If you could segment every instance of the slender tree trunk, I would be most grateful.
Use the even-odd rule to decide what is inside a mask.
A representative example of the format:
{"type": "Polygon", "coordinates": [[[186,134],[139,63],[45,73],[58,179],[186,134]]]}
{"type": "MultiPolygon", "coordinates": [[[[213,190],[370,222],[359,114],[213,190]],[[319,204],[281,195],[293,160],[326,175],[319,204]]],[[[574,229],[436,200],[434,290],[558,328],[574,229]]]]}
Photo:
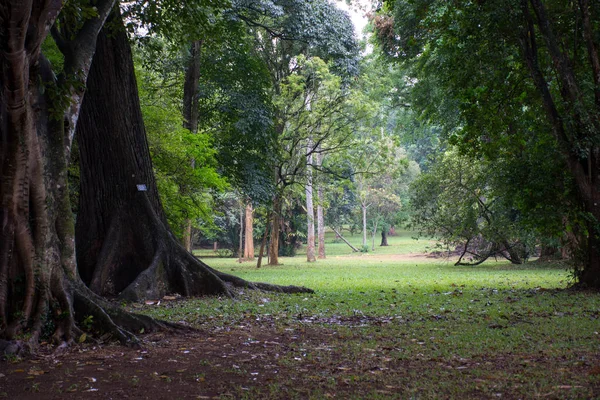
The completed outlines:
{"type": "Polygon", "coordinates": [[[279,238],[281,218],[281,209],[282,211],[281,201],[278,194],[274,197],[273,208],[273,212],[271,222],[270,236],[269,257],[269,265],[279,265],[278,255],[279,251],[279,238]]]}
{"type": "Polygon", "coordinates": [[[184,247],[187,251],[191,252],[192,251],[193,243],[193,231],[192,222],[190,219],[186,219],[184,222],[182,241],[182,243],[184,247]]]}
{"type": "Polygon", "coordinates": [[[375,238],[377,231],[378,223],[376,220],[373,225],[372,236],[372,251],[376,250],[375,249],[375,238]]]}
{"type": "Polygon", "coordinates": [[[260,268],[262,263],[262,259],[264,255],[264,251],[268,236],[270,223],[268,218],[265,225],[265,231],[262,239],[257,262],[257,268],[260,268]]]}
{"type": "Polygon", "coordinates": [[[313,145],[311,140],[309,139],[307,151],[307,180],[305,188],[306,200],[307,226],[307,262],[316,262],[315,247],[315,221],[314,214],[313,193],[312,160],[313,162],[312,149],[313,145]]]}
{"type": "Polygon", "coordinates": [[[240,226],[239,233],[239,238],[238,257],[238,261],[241,263],[243,259],[244,243],[244,226],[245,208],[241,207],[240,206],[239,225],[240,226]]]}
{"type": "MultiPolygon", "coordinates": [[[[325,226],[323,205],[323,192],[322,183],[318,181],[317,196],[317,225],[318,247],[318,259],[326,259],[325,242],[325,226]]],[[[322,154],[319,146],[317,154],[317,165],[320,167],[322,164],[322,154]]]]}
{"type": "Polygon", "coordinates": [[[362,204],[361,202],[362,218],[362,222],[363,230],[362,228],[363,238],[362,243],[363,249],[367,247],[367,208],[368,206],[363,202],[362,204]]]}
{"type": "Polygon", "coordinates": [[[254,260],[255,257],[254,252],[253,227],[253,208],[251,203],[247,203],[245,210],[245,234],[244,255],[244,259],[249,260],[254,260]]]}
{"type": "MultiPolygon", "coordinates": [[[[199,118],[199,106],[198,108],[199,92],[198,83],[200,76],[200,60],[202,44],[202,40],[198,40],[191,43],[190,48],[190,53],[187,64],[184,83],[183,104],[183,126],[193,133],[197,133],[199,118]]],[[[182,242],[187,251],[192,251],[192,221],[188,217],[184,222],[184,226],[182,242]]],[[[193,169],[195,166],[195,160],[190,160],[193,169]]]]}

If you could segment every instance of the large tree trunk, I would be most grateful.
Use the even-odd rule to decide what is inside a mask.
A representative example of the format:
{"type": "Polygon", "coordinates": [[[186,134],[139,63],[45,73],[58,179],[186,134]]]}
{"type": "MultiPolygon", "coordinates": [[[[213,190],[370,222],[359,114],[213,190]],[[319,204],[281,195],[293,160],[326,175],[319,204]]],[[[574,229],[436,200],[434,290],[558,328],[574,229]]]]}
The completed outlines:
{"type": "MultiPolygon", "coordinates": [[[[103,30],[99,35],[96,53],[88,80],[88,93],[84,100],[78,127],[78,135],[81,165],[81,186],[80,205],[76,229],[78,266],[81,276],[94,292],[104,296],[133,300],[160,297],[167,293],[178,293],[185,296],[216,294],[231,295],[226,282],[239,286],[291,291],[306,289],[281,288],[262,284],[253,284],[214,270],[188,253],[171,233],[166,221],[156,188],[137,91],[130,46],[123,27],[109,31],[103,30]]],[[[109,24],[113,28],[118,24],[109,24]]]]}
{"type": "MultiPolygon", "coordinates": [[[[198,83],[200,76],[200,58],[202,45],[202,41],[196,40],[190,46],[190,53],[186,69],[184,84],[183,103],[183,126],[193,133],[197,133],[199,119],[198,94],[199,92],[198,83]]],[[[192,222],[188,217],[184,222],[184,226],[182,242],[187,251],[192,251],[192,222]]],[[[193,169],[195,166],[195,159],[190,160],[193,169]]]]}
{"type": "MultiPolygon", "coordinates": [[[[0,234],[0,337],[11,339],[20,334],[29,333],[29,343],[35,347],[42,332],[44,321],[54,323],[55,329],[52,338],[55,342],[69,342],[81,333],[75,321],[89,315],[94,316],[95,327],[113,333],[123,342],[130,342],[135,337],[126,330],[152,329],[161,325],[149,318],[125,313],[91,293],[78,276],[75,261],[74,228],[67,187],[67,162],[71,144],[71,130],[76,122],[83,89],[73,90],[72,83],[58,88],[69,94],[69,104],[53,104],[53,98],[41,88],[59,85],[48,63],[39,53],[40,46],[61,8],[61,2],[44,2],[11,4],[4,2],[0,7],[4,19],[1,29],[0,55],[2,92],[0,103],[0,189],[2,230],[0,234]],[[65,118],[54,118],[64,112],[65,118]]],[[[97,2],[98,17],[90,19],[84,24],[84,38],[72,34],[59,45],[70,56],[65,58],[65,71],[77,70],[77,79],[85,79],[95,44],[96,35],[113,4],[109,1],[97,2]]]]}
{"type": "Polygon", "coordinates": [[[245,210],[245,232],[244,253],[243,258],[246,260],[254,260],[254,251],[253,228],[253,208],[251,203],[247,203],[245,210]]]}

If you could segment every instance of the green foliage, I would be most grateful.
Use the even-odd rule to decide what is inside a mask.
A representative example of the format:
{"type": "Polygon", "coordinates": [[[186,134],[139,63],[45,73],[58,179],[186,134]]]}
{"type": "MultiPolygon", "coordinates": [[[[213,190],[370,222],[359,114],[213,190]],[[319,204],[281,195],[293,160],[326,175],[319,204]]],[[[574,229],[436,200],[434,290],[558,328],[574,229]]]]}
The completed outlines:
{"type": "MultiPolygon", "coordinates": [[[[561,205],[565,200],[561,179],[565,179],[560,168],[547,165],[545,171],[554,171],[556,175],[540,176],[527,167],[533,161],[524,157],[519,163],[512,159],[497,159],[492,162],[463,155],[455,151],[447,151],[428,172],[420,175],[411,187],[412,223],[426,235],[439,238],[445,247],[452,249],[458,245],[477,260],[482,260],[497,251],[499,245],[503,249],[524,245],[530,252],[540,239],[544,242],[553,237],[561,238],[563,230],[563,216],[570,212],[561,205]],[[524,194],[522,185],[527,185],[524,194]]],[[[542,162],[549,160],[536,160],[542,162]]]]}
{"type": "Polygon", "coordinates": [[[313,155],[313,166],[315,162],[314,158],[319,154],[326,158],[352,145],[352,114],[347,93],[344,89],[341,78],[331,72],[330,65],[318,57],[306,57],[300,54],[294,61],[296,65],[293,72],[280,82],[278,95],[274,96],[274,105],[278,111],[278,125],[283,127],[278,138],[277,158],[280,186],[286,187],[298,182],[304,182],[307,169],[307,156],[313,155]]]}
{"type": "Polygon", "coordinates": [[[183,128],[183,119],[177,105],[176,97],[147,90],[155,81],[151,73],[138,68],[138,76],[144,82],[140,85],[140,95],[144,120],[158,188],[166,215],[173,231],[178,236],[182,234],[184,221],[191,220],[194,226],[207,234],[215,229],[213,218],[213,193],[222,191],[228,186],[225,179],[217,173],[217,163],[211,137],[205,133],[194,134],[183,128]]]}
{"type": "Polygon", "coordinates": [[[260,44],[258,49],[263,55],[273,75],[275,87],[279,80],[289,73],[289,63],[293,57],[300,54],[315,56],[332,63],[332,71],[341,76],[349,78],[358,74],[358,45],[355,39],[353,25],[348,15],[327,0],[281,0],[269,1],[239,0],[234,3],[234,9],[238,18],[245,21],[251,26],[256,28],[257,38],[260,44]]]}
{"type": "MultiPolygon", "coordinates": [[[[455,147],[463,154],[470,155],[472,162],[485,163],[482,169],[493,175],[490,186],[496,206],[505,210],[516,209],[520,226],[544,240],[559,237],[564,223],[583,237],[595,227],[583,212],[582,189],[588,183],[576,185],[569,173],[590,161],[588,151],[598,146],[598,127],[590,123],[595,112],[591,64],[581,19],[587,15],[596,27],[599,17],[597,6],[582,10],[579,4],[506,0],[493,2],[474,2],[452,3],[434,0],[388,1],[375,21],[379,46],[395,64],[401,64],[411,84],[410,105],[421,121],[439,129],[438,137],[455,147]],[[559,55],[551,53],[552,38],[545,31],[545,26],[551,27],[567,63],[558,62],[559,55]],[[577,100],[568,97],[570,89],[578,91],[577,100]],[[538,6],[545,9],[546,15],[533,11],[538,6]],[[559,118],[550,117],[551,108],[559,118]],[[565,74],[572,74],[572,78],[565,80],[565,74]]],[[[573,240],[573,246],[581,246],[586,240],[573,240]]]]}

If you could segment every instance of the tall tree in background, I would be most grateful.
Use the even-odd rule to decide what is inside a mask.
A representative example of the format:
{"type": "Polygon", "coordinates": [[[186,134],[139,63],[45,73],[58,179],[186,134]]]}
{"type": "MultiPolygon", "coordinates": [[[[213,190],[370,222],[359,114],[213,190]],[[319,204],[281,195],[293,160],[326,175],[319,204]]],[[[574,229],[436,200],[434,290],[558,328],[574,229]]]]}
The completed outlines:
{"type": "Polygon", "coordinates": [[[315,232],[315,212],[313,198],[313,172],[312,167],[314,155],[311,148],[313,144],[310,136],[307,145],[307,165],[305,189],[306,203],[307,225],[307,262],[316,262],[315,232]]]}
{"type": "MultiPolygon", "coordinates": [[[[317,230],[318,252],[318,259],[326,259],[325,238],[325,220],[323,204],[324,198],[323,187],[323,183],[318,178],[317,183],[317,230]]],[[[317,150],[316,159],[316,169],[318,170],[322,167],[323,163],[323,156],[320,146],[317,150]]]]}
{"type": "MultiPolygon", "coordinates": [[[[299,55],[319,57],[327,62],[331,62],[331,71],[341,76],[349,77],[357,73],[358,48],[353,33],[353,27],[348,15],[327,1],[321,0],[295,1],[256,2],[251,12],[240,16],[254,29],[257,55],[260,55],[268,69],[271,79],[273,97],[281,96],[281,86],[294,71],[298,64],[293,60],[299,55]]],[[[281,106],[275,108],[274,138],[277,145],[274,149],[272,170],[275,190],[272,203],[274,208],[271,217],[269,259],[271,264],[278,264],[283,191],[295,182],[297,177],[306,173],[306,152],[299,149],[305,148],[305,140],[296,140],[288,134],[288,139],[284,138],[289,116],[281,106]],[[289,158],[302,159],[302,163],[288,163],[289,158]],[[296,169],[301,166],[301,170],[296,169]]]]}

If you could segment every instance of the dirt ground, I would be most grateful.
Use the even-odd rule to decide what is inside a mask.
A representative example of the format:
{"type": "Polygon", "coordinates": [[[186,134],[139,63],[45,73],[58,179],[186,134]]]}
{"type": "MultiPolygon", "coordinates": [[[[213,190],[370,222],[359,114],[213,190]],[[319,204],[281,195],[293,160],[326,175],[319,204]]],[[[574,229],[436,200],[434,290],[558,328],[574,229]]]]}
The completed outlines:
{"type": "Polygon", "coordinates": [[[213,335],[209,332],[167,333],[145,335],[141,348],[135,349],[114,344],[100,345],[77,345],[60,355],[49,353],[51,347],[43,348],[35,358],[16,362],[9,360],[0,363],[0,398],[19,399],[79,399],[83,398],[104,399],[181,399],[240,398],[240,392],[255,386],[264,386],[275,379],[280,372],[276,364],[272,364],[282,352],[287,351],[287,342],[293,339],[251,329],[241,329],[213,335]]]}
{"type": "Polygon", "coordinates": [[[386,348],[374,349],[366,348],[362,359],[350,359],[347,354],[337,352],[330,344],[345,340],[334,330],[314,326],[310,327],[299,324],[288,329],[274,329],[268,326],[248,325],[216,333],[206,332],[191,332],[175,334],[154,334],[143,336],[143,348],[133,349],[114,344],[100,345],[85,344],[74,346],[59,355],[50,353],[51,347],[43,347],[36,357],[19,361],[11,360],[0,362],[0,398],[17,399],[246,399],[294,399],[433,398],[468,399],[509,398],[600,398],[600,385],[589,386],[588,376],[600,363],[600,356],[573,355],[574,359],[588,358],[588,362],[575,364],[568,360],[539,357],[527,361],[532,363],[525,366],[521,355],[513,354],[470,360],[459,358],[448,360],[417,359],[401,361],[388,357],[386,348]],[[536,382],[527,382],[527,368],[534,364],[537,370],[559,370],[560,379],[572,383],[568,385],[551,384],[549,392],[536,392],[536,382]],[[502,377],[513,376],[518,378],[506,380],[502,377]],[[474,367],[478,374],[470,373],[474,367]],[[569,368],[560,368],[562,363],[569,368]]]}

